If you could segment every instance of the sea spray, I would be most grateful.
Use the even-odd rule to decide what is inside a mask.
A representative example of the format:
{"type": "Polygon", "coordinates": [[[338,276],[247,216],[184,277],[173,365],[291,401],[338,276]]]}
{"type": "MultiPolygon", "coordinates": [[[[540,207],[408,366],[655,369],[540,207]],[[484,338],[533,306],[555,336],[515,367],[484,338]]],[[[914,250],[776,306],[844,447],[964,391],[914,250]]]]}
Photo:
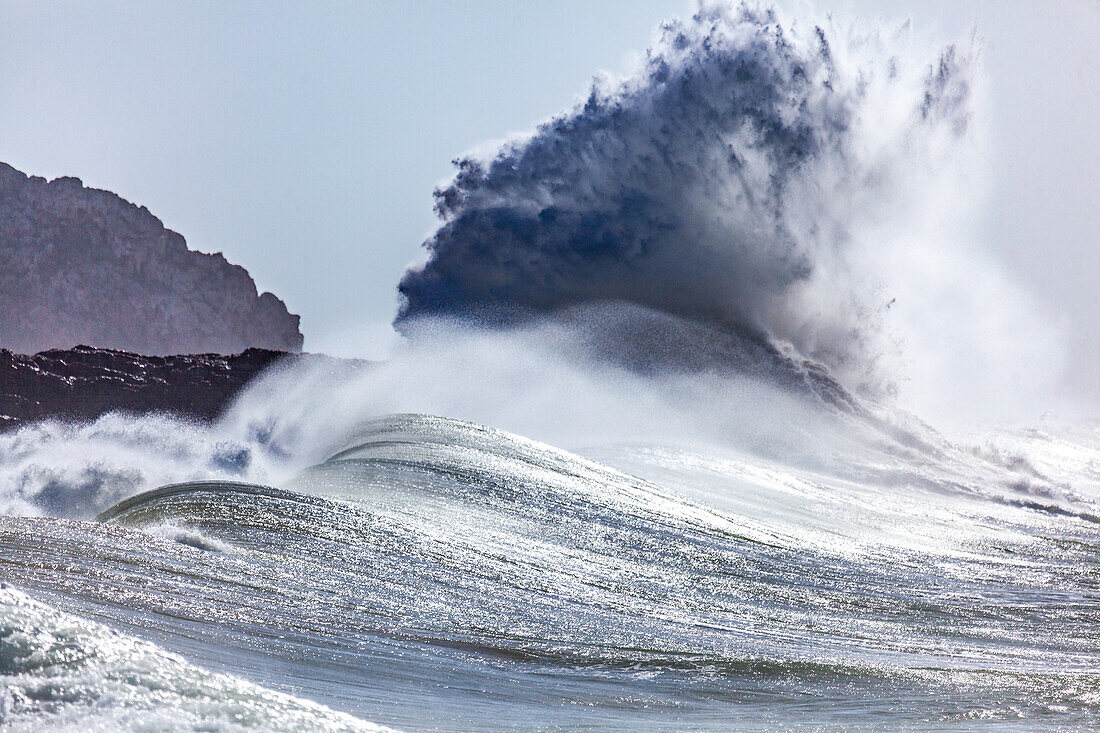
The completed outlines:
{"type": "Polygon", "coordinates": [[[50,605],[0,592],[0,670],[13,693],[0,698],[3,721],[30,727],[75,719],[94,706],[105,725],[157,725],[159,701],[180,721],[231,729],[227,716],[270,729],[346,718],[297,701],[308,697],[350,714],[414,729],[795,727],[967,728],[984,719],[1021,729],[1086,727],[1100,715],[1096,649],[1100,439],[1094,427],[983,431],[954,442],[888,402],[891,382],[905,379],[889,356],[895,326],[978,269],[985,275],[976,293],[1003,317],[970,320],[941,304],[929,344],[975,329],[1033,328],[999,303],[1011,289],[952,237],[955,208],[932,206],[960,198],[975,96],[972,49],[914,53],[910,31],[788,21],[770,10],[707,4],[692,19],[670,23],[636,75],[599,83],[585,102],[487,159],[463,158],[456,179],[437,196],[444,226],[429,240],[429,259],[402,280],[404,340],[382,365],[290,362],[256,382],[212,425],[115,414],[87,424],[46,423],[0,436],[0,503],[8,516],[0,516],[0,577],[50,605]]]}
{"type": "Polygon", "coordinates": [[[834,22],[815,24],[784,20],[773,9],[708,3],[688,20],[667,22],[638,72],[621,80],[599,79],[583,102],[485,157],[460,157],[453,181],[436,191],[436,208],[444,224],[426,243],[428,260],[407,273],[399,286],[404,299],[399,323],[419,315],[441,313],[497,322],[543,314],[581,303],[625,301],[725,328],[750,328],[825,365],[852,386],[879,393],[893,377],[876,368],[884,344],[879,332],[889,297],[877,273],[867,272],[858,250],[891,245],[860,240],[865,222],[894,200],[898,185],[934,187],[938,178],[926,161],[945,164],[967,131],[970,114],[970,53],[948,46],[930,57],[898,55],[893,49],[909,42],[904,28],[885,38],[834,22]]]}

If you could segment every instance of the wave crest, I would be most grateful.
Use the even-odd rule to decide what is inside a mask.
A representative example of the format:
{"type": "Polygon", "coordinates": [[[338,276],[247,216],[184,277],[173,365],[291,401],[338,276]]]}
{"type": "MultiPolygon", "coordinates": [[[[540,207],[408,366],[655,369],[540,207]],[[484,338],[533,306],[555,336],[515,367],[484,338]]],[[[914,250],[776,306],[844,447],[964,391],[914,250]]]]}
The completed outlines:
{"type": "Polygon", "coordinates": [[[731,330],[751,329],[828,366],[851,386],[878,387],[879,317],[887,305],[878,283],[853,269],[850,256],[859,219],[885,205],[899,177],[916,175],[911,163],[948,150],[969,126],[969,58],[949,46],[930,62],[892,56],[878,37],[829,24],[807,25],[783,21],[774,10],[743,6],[706,5],[688,20],[667,22],[639,72],[621,81],[597,80],[584,102],[542,125],[528,137],[507,142],[488,160],[472,155],[458,159],[455,179],[436,191],[436,209],[444,223],[426,243],[429,259],[406,273],[399,286],[403,301],[397,323],[422,315],[453,315],[493,324],[547,314],[584,303],[624,301],[731,330]]]}

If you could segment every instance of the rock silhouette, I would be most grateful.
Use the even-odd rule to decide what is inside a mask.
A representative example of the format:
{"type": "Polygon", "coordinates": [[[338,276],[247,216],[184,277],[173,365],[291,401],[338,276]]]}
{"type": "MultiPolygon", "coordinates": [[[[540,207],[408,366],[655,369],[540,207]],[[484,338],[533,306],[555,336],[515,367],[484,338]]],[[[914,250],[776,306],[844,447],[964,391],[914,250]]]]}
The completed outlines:
{"type": "Polygon", "coordinates": [[[93,419],[107,412],[120,411],[137,413],[162,412],[203,420],[215,418],[242,388],[262,371],[280,359],[305,357],[261,349],[250,349],[233,356],[206,354],[159,357],[145,356],[113,350],[79,346],[70,350],[52,350],[33,355],[16,354],[0,349],[0,431],[45,418],[80,420],[93,419]]]}
{"type": "Polygon", "coordinates": [[[246,269],[228,262],[222,254],[207,254],[189,250],[182,236],[170,230],[144,207],[139,207],[110,192],[84,187],[80,179],[65,177],[50,181],[28,175],[0,162],[0,347],[28,354],[54,348],[69,348],[82,344],[152,355],[203,353],[235,354],[251,348],[299,352],[303,343],[298,316],[289,313],[284,303],[270,292],[259,293],[246,269]]]}

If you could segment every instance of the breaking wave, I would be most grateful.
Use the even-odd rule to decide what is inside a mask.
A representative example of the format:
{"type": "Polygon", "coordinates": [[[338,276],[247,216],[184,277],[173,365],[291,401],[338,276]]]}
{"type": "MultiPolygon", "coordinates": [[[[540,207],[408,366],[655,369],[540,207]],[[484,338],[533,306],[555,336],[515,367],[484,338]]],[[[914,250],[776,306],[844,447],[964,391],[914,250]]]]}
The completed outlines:
{"type": "Polygon", "coordinates": [[[273,487],[241,482],[191,482],[159,488],[122,501],[91,522],[0,516],[0,574],[41,601],[0,589],[0,676],[6,688],[0,719],[18,728],[102,720],[102,727],[370,729],[361,719],[412,729],[493,729],[590,726],[626,730],[812,725],[841,727],[871,719],[888,728],[966,726],[985,720],[1031,729],[1082,724],[1100,714],[1093,632],[1100,475],[1079,469],[1100,456],[1096,431],[1069,441],[1048,435],[1002,436],[1002,445],[1029,446],[1030,461],[990,446],[977,454],[942,443],[908,451],[887,440],[805,468],[736,450],[716,451],[650,444],[603,447],[589,459],[481,425],[427,416],[397,415],[361,423],[354,435],[333,441],[328,458],[273,487]]]}
{"type": "MultiPolygon", "coordinates": [[[[917,344],[966,343],[923,308],[947,287],[926,264],[941,261],[960,278],[981,260],[942,255],[952,238],[925,237],[952,208],[931,206],[957,192],[958,160],[974,127],[974,51],[915,52],[910,31],[788,21],[768,9],[705,4],[693,18],[668,23],[636,74],[597,82],[585,101],[487,158],[461,157],[456,178],[436,194],[442,226],[428,241],[428,259],[404,275],[398,324],[406,337],[382,364],[292,358],[254,382],[214,424],[189,423],[169,416],[111,414],[89,423],[44,422],[0,434],[0,593],[0,728],[375,730],[373,722],[408,729],[502,729],[971,728],[985,721],[1019,730],[1082,728],[1100,718],[1095,622],[1100,610],[1100,430],[1052,422],[945,436],[888,400],[905,378],[894,328],[919,321],[935,328],[902,331],[917,344]]],[[[966,352],[987,387],[1004,364],[1031,364],[1005,347],[988,359],[966,352]]],[[[1011,301],[984,278],[983,303],[1011,301]]],[[[998,320],[950,314],[948,319],[983,328],[998,320]]]]}
{"type": "Polygon", "coordinates": [[[103,732],[127,729],[154,730],[206,730],[239,731],[262,729],[314,731],[383,731],[388,730],[306,701],[269,691],[238,678],[207,672],[147,642],[125,636],[100,624],[72,616],[0,584],[0,676],[6,687],[0,694],[0,721],[8,731],[40,731],[44,729],[103,732]]]}
{"type": "Polygon", "coordinates": [[[880,393],[890,382],[877,363],[886,345],[881,320],[889,300],[879,273],[869,271],[867,258],[892,243],[869,240],[869,222],[885,208],[902,206],[897,190],[936,185],[937,170],[956,152],[971,117],[971,56],[950,45],[929,58],[910,58],[887,50],[907,44],[905,28],[888,39],[832,22],[818,25],[782,21],[773,9],[708,4],[689,20],[668,22],[637,72],[623,80],[599,79],[583,102],[485,158],[471,155],[458,159],[455,180],[436,191],[436,208],[444,224],[426,243],[430,257],[402,278],[400,323],[425,315],[448,315],[498,325],[587,304],[629,302],[748,338],[754,334],[823,364],[849,385],[880,393]]]}

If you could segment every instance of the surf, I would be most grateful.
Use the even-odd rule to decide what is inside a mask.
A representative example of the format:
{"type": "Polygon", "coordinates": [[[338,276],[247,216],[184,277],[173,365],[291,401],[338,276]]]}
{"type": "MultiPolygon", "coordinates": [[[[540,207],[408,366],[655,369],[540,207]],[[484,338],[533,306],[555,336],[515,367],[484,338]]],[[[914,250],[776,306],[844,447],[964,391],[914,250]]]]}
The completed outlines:
{"type": "Polygon", "coordinates": [[[976,47],[923,47],[909,29],[790,19],[762,6],[706,4],[691,18],[668,22],[636,70],[596,82],[583,100],[526,134],[458,160],[456,175],[435,194],[441,223],[399,285],[399,343],[381,363],[291,357],[263,373],[214,421],[115,413],[87,422],[44,421],[0,434],[0,721],[17,728],[188,724],[195,728],[326,729],[697,729],[877,726],[938,729],[991,723],[1026,730],[1087,726],[1100,712],[1094,629],[1097,611],[1100,435],[1094,425],[1053,420],[947,429],[913,406],[932,403],[974,416],[1035,349],[1054,360],[1058,345],[1041,318],[983,317],[1016,292],[979,253],[958,246],[959,220],[927,216],[941,198],[967,190],[979,93],[976,47]],[[979,326],[988,343],[1028,343],[1022,352],[973,353],[969,373],[949,359],[979,326]],[[944,292],[981,300],[971,319],[954,319],[944,292]],[[954,285],[976,271],[990,287],[978,294],[954,285]]]}
{"type": "Polygon", "coordinates": [[[800,705],[800,719],[840,725],[854,708],[903,726],[989,718],[1038,725],[1060,705],[1057,725],[1096,714],[1095,678],[1087,643],[1092,612],[1078,601],[1088,591],[1095,524],[1079,515],[1000,501],[983,480],[912,470],[907,493],[856,483],[857,468],[832,476],[742,455],[716,455],[638,447],[598,462],[474,423],[404,414],[365,423],[356,439],[281,487],[229,482],[184,483],[143,493],[109,508],[95,523],[6,517],[0,522],[5,576],[37,596],[136,636],[169,642],[203,667],[371,721],[403,728],[581,724],[596,706],[616,728],[650,725],[662,709],[681,726],[722,728],[734,709],[744,725],[789,703],[793,690],[816,701],[800,705]]]}

